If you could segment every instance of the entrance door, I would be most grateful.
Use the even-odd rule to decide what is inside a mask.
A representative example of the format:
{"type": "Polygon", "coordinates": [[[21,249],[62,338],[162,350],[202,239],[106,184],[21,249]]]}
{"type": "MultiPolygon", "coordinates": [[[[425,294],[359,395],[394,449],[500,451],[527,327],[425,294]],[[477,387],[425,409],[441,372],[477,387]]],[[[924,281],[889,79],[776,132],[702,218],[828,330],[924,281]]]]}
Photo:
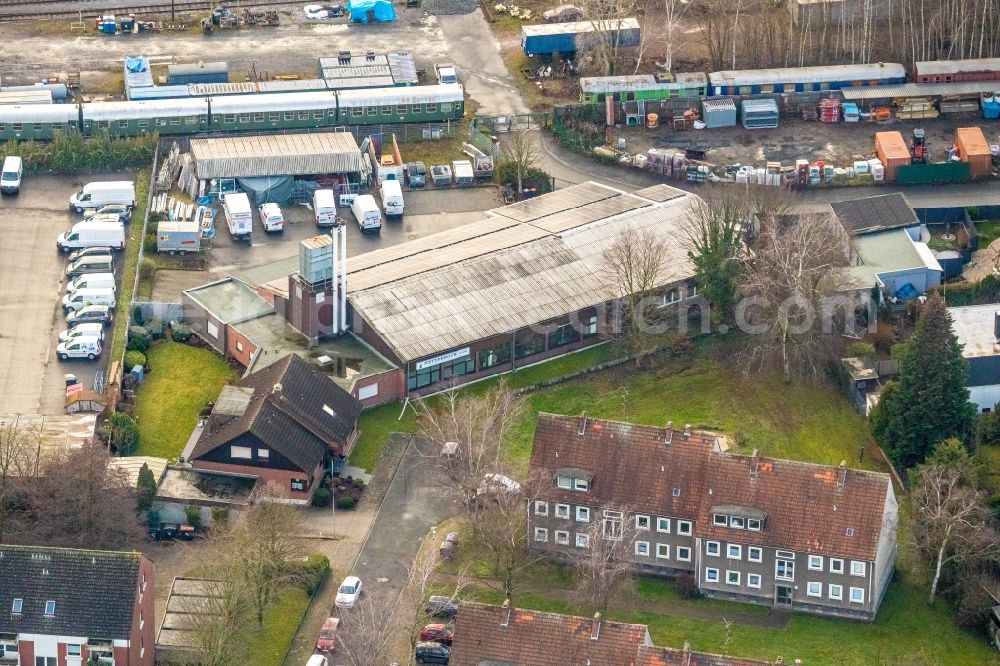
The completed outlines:
{"type": "Polygon", "coordinates": [[[789,586],[784,586],[778,585],[776,588],[776,604],[791,605],[792,601],[792,588],[789,586]]]}

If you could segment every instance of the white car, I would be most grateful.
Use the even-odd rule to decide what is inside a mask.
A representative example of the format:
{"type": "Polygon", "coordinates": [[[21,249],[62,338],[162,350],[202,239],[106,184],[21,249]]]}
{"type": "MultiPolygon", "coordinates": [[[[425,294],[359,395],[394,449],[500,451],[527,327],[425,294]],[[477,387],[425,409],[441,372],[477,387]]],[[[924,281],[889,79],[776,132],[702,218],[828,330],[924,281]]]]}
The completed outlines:
{"type": "Polygon", "coordinates": [[[93,360],[100,356],[102,351],[100,339],[96,336],[86,335],[74,338],[59,344],[56,349],[56,353],[59,359],[64,361],[74,358],[85,358],[89,360],[93,360]]]}
{"type": "Polygon", "coordinates": [[[483,479],[477,491],[477,495],[481,495],[504,492],[519,492],[521,488],[520,484],[516,481],[502,474],[485,474],[483,479]]]}
{"type": "Polygon", "coordinates": [[[99,323],[81,323],[61,332],[58,337],[59,342],[65,342],[81,336],[96,336],[103,342],[104,335],[103,324],[99,323]]]}
{"type": "Polygon", "coordinates": [[[362,592],[362,581],[357,576],[348,576],[342,583],[338,590],[335,601],[336,608],[353,608],[355,604],[362,592]]]}

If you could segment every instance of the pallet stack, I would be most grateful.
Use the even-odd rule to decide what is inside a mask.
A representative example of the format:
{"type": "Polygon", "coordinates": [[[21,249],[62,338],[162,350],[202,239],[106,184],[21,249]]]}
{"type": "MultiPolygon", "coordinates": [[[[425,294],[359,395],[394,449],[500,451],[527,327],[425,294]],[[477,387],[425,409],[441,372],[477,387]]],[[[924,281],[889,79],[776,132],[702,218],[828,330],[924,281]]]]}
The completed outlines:
{"type": "Polygon", "coordinates": [[[895,98],[894,103],[897,109],[896,114],[896,118],[900,120],[923,119],[933,119],[938,117],[939,113],[930,98],[895,98]]]}
{"type": "Polygon", "coordinates": [[[836,123],[840,122],[840,105],[839,101],[832,99],[824,99],[819,101],[819,118],[822,123],[836,123]]]}

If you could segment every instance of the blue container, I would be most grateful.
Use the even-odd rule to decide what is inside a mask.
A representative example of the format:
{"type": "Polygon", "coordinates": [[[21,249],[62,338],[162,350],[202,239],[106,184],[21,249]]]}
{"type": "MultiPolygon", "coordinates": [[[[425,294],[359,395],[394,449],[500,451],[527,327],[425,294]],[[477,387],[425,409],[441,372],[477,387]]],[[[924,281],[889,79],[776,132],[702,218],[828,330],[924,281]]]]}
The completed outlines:
{"type": "MultiPolygon", "coordinates": [[[[587,21],[576,22],[532,25],[522,26],[522,47],[526,55],[550,55],[554,53],[564,53],[568,54],[588,50],[588,37],[594,33],[594,25],[587,21]]],[[[608,31],[621,47],[634,47],[639,45],[641,36],[640,27],[635,17],[611,20],[612,28],[608,31]]]]}

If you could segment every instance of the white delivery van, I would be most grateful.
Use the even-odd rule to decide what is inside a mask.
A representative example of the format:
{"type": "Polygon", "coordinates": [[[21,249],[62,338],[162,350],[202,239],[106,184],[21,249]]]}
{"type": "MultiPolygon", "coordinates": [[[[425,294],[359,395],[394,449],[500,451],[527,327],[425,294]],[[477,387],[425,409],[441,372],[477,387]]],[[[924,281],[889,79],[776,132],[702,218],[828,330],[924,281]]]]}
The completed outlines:
{"type": "Polygon", "coordinates": [[[0,192],[7,194],[13,194],[19,192],[22,176],[22,159],[18,156],[7,156],[4,161],[2,171],[0,174],[0,192]]]}
{"type": "Polygon", "coordinates": [[[283,214],[278,203],[265,203],[258,206],[259,215],[265,231],[269,233],[274,232],[282,232],[284,223],[283,214]]]}
{"type": "Polygon", "coordinates": [[[64,361],[73,358],[85,358],[93,360],[100,356],[102,350],[101,341],[97,336],[80,336],[57,345],[56,352],[59,359],[64,361]]]}
{"type": "Polygon", "coordinates": [[[381,212],[373,196],[368,194],[356,196],[351,206],[352,210],[362,232],[366,232],[370,231],[379,232],[381,227],[381,212]]]}
{"type": "Polygon", "coordinates": [[[336,209],[335,198],[333,190],[327,189],[319,189],[314,192],[313,201],[313,205],[317,226],[321,227],[334,225],[336,221],[336,209]]]}
{"type": "Polygon", "coordinates": [[[404,213],[404,203],[402,191],[399,180],[386,180],[381,183],[380,190],[383,206],[386,217],[402,217],[404,213]]]}
{"type": "Polygon", "coordinates": [[[252,232],[252,210],[247,193],[240,193],[225,194],[223,207],[229,230],[233,240],[250,240],[252,232]]]}
{"type": "Polygon", "coordinates": [[[72,195],[69,201],[69,208],[80,214],[86,210],[100,208],[109,204],[122,204],[135,207],[135,193],[134,184],[130,181],[111,181],[109,182],[95,182],[86,184],[82,190],[72,195]]]}
{"type": "Polygon", "coordinates": [[[111,273],[89,273],[82,274],[68,281],[66,289],[67,293],[84,288],[108,288],[114,291],[116,289],[115,276],[111,273]]]}
{"type": "Polygon", "coordinates": [[[71,230],[59,235],[57,239],[57,245],[61,251],[66,252],[77,249],[95,246],[106,246],[116,250],[124,249],[125,245],[125,233],[123,224],[119,222],[97,222],[87,221],[74,224],[71,230]]]}
{"type": "Polygon", "coordinates": [[[114,290],[106,288],[86,288],[71,292],[63,297],[62,306],[65,312],[78,310],[87,305],[105,305],[109,307],[114,307],[116,303],[114,290]]]}
{"type": "Polygon", "coordinates": [[[104,325],[100,323],[81,323],[61,332],[58,338],[60,342],[65,342],[81,336],[85,336],[98,337],[102,342],[104,338],[104,325]]]}

